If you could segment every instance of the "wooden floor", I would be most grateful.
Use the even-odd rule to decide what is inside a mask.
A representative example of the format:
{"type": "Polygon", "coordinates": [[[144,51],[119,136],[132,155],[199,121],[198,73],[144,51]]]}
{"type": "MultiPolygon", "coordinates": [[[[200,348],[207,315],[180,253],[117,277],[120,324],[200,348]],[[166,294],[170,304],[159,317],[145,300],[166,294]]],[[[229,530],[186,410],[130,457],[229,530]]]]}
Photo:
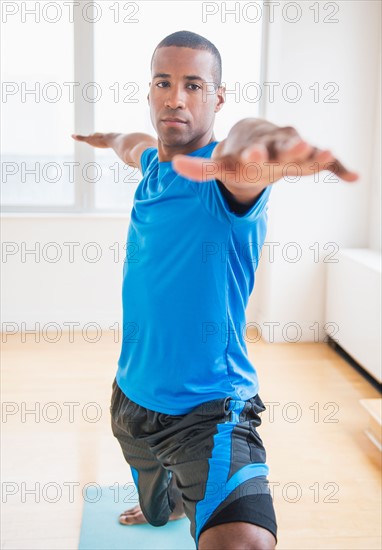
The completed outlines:
{"type": "MultiPolygon", "coordinates": [[[[120,345],[111,332],[103,334],[97,343],[86,342],[77,332],[72,343],[64,333],[59,341],[34,343],[32,335],[22,344],[19,335],[8,338],[2,353],[2,549],[77,549],[83,503],[82,493],[88,483],[110,486],[131,481],[129,470],[110,428],[109,409],[112,382],[115,374],[120,345]],[[35,414],[26,413],[34,408],[35,414]]],[[[277,549],[351,549],[368,550],[381,548],[381,455],[362,431],[367,426],[367,413],[359,403],[359,399],[380,397],[378,392],[355,370],[325,344],[268,344],[261,342],[247,345],[252,359],[257,369],[260,381],[260,395],[267,407],[259,431],[265,445],[279,529],[277,549]]],[[[121,511],[130,506],[121,501],[121,511]]]]}

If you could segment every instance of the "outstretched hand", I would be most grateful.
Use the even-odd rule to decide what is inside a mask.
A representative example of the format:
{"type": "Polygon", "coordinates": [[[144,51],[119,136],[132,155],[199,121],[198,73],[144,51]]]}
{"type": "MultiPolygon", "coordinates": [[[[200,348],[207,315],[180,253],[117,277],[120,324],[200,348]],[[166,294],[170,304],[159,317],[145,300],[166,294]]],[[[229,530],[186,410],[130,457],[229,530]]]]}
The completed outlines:
{"type": "Polygon", "coordinates": [[[293,127],[278,127],[265,121],[252,120],[252,126],[247,118],[242,124],[238,123],[231,131],[227,138],[216,146],[210,159],[181,155],[173,156],[173,168],[180,174],[191,179],[201,182],[213,179],[218,179],[233,189],[244,189],[251,185],[263,188],[286,176],[308,176],[324,170],[332,172],[346,182],[355,182],[358,178],[358,174],[350,171],[328,150],[322,150],[308,143],[302,139],[293,127]]]}
{"type": "Polygon", "coordinates": [[[77,141],[82,142],[88,143],[90,145],[97,148],[107,148],[111,146],[107,144],[106,138],[106,134],[104,133],[96,133],[86,136],[76,134],[72,134],[72,138],[77,141]]]}

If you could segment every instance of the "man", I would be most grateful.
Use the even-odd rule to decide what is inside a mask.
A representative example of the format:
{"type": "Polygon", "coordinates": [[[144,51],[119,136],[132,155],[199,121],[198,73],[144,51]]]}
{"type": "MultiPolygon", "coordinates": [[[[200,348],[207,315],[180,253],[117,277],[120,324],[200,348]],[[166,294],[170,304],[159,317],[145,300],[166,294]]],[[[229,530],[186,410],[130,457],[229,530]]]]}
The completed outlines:
{"type": "Polygon", "coordinates": [[[357,180],[357,175],[348,171],[329,151],[323,151],[304,142],[293,127],[281,128],[265,120],[245,119],[234,125],[226,139],[217,143],[213,130],[215,115],[225,104],[225,91],[221,83],[221,61],[219,52],[212,43],[195,33],[180,31],[170,35],[159,43],[152,57],[152,77],[148,97],[152,122],[158,139],[145,134],[98,134],[72,137],[96,147],[111,147],[126,164],[140,167],[143,177],[135,193],[129,229],[123,285],[123,342],[111,402],[112,429],[130,466],[139,496],[139,505],[121,514],[119,522],[129,525],[148,521],[157,527],[185,515],[191,520],[191,533],[198,549],[274,549],[277,542],[277,524],[267,476],[266,453],[257,430],[265,407],[258,393],[259,386],[256,372],[248,357],[245,341],[245,310],[254,282],[254,274],[266,233],[267,205],[272,183],[281,178],[286,163],[295,162],[302,175],[312,174],[314,170],[330,169],[347,182],[357,180]]]}

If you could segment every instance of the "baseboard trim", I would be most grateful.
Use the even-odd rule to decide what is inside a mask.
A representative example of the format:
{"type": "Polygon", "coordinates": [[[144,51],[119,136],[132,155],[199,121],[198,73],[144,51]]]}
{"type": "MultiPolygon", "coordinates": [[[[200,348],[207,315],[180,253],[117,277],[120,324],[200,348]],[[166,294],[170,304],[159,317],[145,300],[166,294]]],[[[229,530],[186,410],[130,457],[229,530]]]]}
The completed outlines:
{"type": "Polygon", "coordinates": [[[361,366],[356,360],[343,349],[340,345],[329,336],[327,338],[327,344],[339,354],[343,359],[366,379],[382,396],[382,385],[361,366]]]}

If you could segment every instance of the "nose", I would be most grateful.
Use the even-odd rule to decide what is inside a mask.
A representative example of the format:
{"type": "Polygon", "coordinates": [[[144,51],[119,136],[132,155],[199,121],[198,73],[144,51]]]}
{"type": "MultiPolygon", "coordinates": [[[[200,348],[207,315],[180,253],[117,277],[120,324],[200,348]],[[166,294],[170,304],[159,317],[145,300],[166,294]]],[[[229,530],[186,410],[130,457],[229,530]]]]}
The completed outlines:
{"type": "Polygon", "coordinates": [[[165,106],[170,109],[185,108],[184,91],[180,89],[180,87],[173,86],[168,89],[165,100],[165,106]]]}

